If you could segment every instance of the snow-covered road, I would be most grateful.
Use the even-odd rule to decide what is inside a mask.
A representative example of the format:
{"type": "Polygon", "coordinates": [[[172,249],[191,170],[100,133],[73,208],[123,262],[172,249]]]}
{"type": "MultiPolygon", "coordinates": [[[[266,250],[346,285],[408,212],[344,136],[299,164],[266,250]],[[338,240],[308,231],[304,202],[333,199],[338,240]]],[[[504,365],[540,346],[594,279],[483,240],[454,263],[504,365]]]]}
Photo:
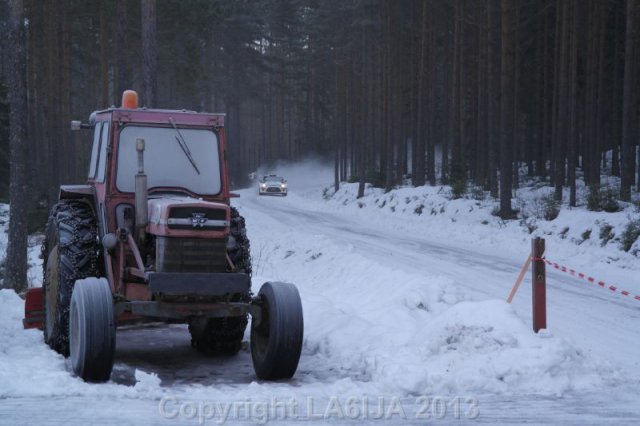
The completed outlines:
{"type": "Polygon", "coordinates": [[[359,424],[373,422],[420,424],[427,422],[446,423],[633,424],[640,423],[640,371],[637,359],[640,352],[640,304],[549,269],[548,274],[548,330],[537,335],[531,332],[530,280],[527,276],[512,306],[504,301],[529,251],[527,244],[488,248],[486,242],[477,246],[442,237],[443,232],[430,232],[429,223],[418,225],[393,221],[375,211],[357,215],[321,199],[322,187],[292,188],[289,197],[258,197],[254,188],[240,191],[241,198],[233,201],[247,221],[254,265],[253,291],[264,281],[278,280],[296,283],[300,290],[305,314],[305,342],[298,372],[291,382],[256,382],[246,347],[234,358],[208,358],[191,349],[187,329],[181,325],[160,325],[118,331],[116,366],[109,384],[86,384],[70,375],[68,361],[47,349],[38,330],[21,330],[22,303],[12,291],[0,290],[0,424],[220,424],[230,421],[248,424],[308,421],[359,424]]]}

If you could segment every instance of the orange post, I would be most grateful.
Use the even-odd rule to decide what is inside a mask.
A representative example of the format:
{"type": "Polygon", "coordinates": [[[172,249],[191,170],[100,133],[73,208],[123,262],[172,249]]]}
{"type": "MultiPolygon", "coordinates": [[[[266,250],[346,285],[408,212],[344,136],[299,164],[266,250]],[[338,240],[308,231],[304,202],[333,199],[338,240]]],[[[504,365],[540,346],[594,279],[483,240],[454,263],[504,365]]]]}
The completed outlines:
{"type": "Polygon", "coordinates": [[[546,278],[545,263],[543,259],[545,248],[545,240],[540,238],[536,238],[532,240],[532,250],[531,254],[532,264],[532,298],[533,320],[533,328],[534,332],[538,333],[540,329],[546,328],[546,278]]]}

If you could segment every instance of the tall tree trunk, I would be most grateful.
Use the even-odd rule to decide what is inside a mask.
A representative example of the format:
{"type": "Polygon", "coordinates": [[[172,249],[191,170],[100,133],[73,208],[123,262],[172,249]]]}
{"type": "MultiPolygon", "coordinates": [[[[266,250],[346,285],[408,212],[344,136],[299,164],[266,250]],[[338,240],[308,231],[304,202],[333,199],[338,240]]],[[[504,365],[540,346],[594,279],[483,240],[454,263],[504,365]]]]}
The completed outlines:
{"type": "Polygon", "coordinates": [[[100,2],[99,27],[100,62],[100,80],[101,84],[100,93],[101,95],[99,107],[102,108],[106,107],[112,103],[110,103],[109,88],[109,53],[108,17],[107,2],[100,2]]]}
{"type": "MultiPolygon", "coordinates": [[[[542,99],[543,105],[543,120],[541,140],[542,148],[539,158],[537,175],[541,177],[545,177],[547,173],[547,168],[546,163],[549,158],[552,163],[553,147],[553,127],[554,121],[553,114],[555,105],[553,93],[554,83],[554,64],[553,55],[550,54],[551,47],[551,43],[547,34],[553,32],[553,22],[551,18],[551,12],[546,12],[545,17],[543,34],[544,40],[544,47],[543,62],[544,60],[543,93],[542,99]]],[[[554,173],[550,173],[552,177],[554,173]]],[[[553,162],[550,166],[553,167],[553,162]]]]}
{"type": "Polygon", "coordinates": [[[10,217],[8,243],[5,267],[4,287],[13,289],[18,292],[27,287],[27,204],[28,200],[26,182],[26,150],[27,146],[26,133],[27,112],[26,103],[27,98],[26,75],[26,46],[24,26],[24,6],[22,0],[9,0],[9,58],[12,65],[9,69],[10,135],[10,217]]]}
{"type": "Polygon", "coordinates": [[[384,81],[385,102],[384,103],[385,112],[382,118],[385,125],[385,160],[383,173],[385,180],[384,185],[387,192],[391,190],[394,184],[393,173],[394,151],[396,139],[394,135],[392,123],[394,115],[397,111],[394,104],[395,92],[393,82],[398,80],[394,78],[394,66],[397,62],[397,50],[392,46],[393,42],[393,35],[392,28],[394,27],[393,16],[393,7],[390,0],[385,1],[387,12],[385,21],[384,42],[384,50],[382,54],[384,58],[384,68],[386,71],[384,81]]]}
{"type": "Polygon", "coordinates": [[[558,201],[562,200],[562,191],[566,181],[566,157],[567,119],[566,115],[567,109],[567,101],[568,89],[567,80],[568,60],[569,18],[568,3],[562,3],[561,12],[559,19],[561,19],[561,30],[559,34],[560,40],[560,50],[558,58],[559,62],[557,79],[558,83],[557,103],[556,112],[556,129],[554,142],[555,152],[554,161],[555,165],[554,182],[555,187],[554,198],[558,201]]]}
{"type": "Polygon", "coordinates": [[[548,18],[548,12],[543,16],[538,24],[538,28],[536,55],[537,70],[536,73],[536,91],[535,95],[536,103],[536,115],[535,122],[536,128],[533,142],[530,148],[530,161],[535,163],[528,172],[532,176],[544,177],[544,128],[545,122],[544,118],[546,101],[545,96],[545,84],[546,42],[546,25],[548,18]]]}
{"type": "Polygon", "coordinates": [[[585,123],[585,136],[584,157],[583,163],[585,174],[585,182],[589,185],[594,186],[599,186],[600,182],[600,165],[601,155],[598,147],[600,143],[598,134],[600,105],[603,101],[599,92],[599,77],[601,70],[601,53],[599,48],[601,36],[599,23],[601,19],[600,12],[600,2],[597,0],[591,0],[588,5],[588,23],[587,27],[589,36],[587,44],[586,77],[586,87],[585,100],[586,114],[589,118],[585,123]]]}
{"type": "Polygon", "coordinates": [[[640,145],[637,145],[636,147],[637,155],[636,166],[637,172],[636,179],[636,191],[640,191],[640,145]]]}
{"type": "MultiPolygon", "coordinates": [[[[368,109],[367,88],[368,58],[367,53],[370,53],[367,44],[367,33],[364,25],[361,32],[361,71],[360,75],[361,83],[360,99],[361,103],[361,108],[360,115],[361,119],[359,124],[360,132],[360,140],[357,141],[358,145],[358,180],[359,182],[357,194],[357,198],[364,198],[365,182],[366,184],[365,159],[368,130],[368,125],[367,121],[368,115],[368,109]]],[[[366,14],[362,17],[366,19],[366,14]]]]}
{"type": "Polygon", "coordinates": [[[336,116],[335,131],[333,136],[334,150],[334,193],[339,190],[340,180],[340,162],[341,146],[344,142],[347,136],[342,130],[345,116],[342,110],[343,105],[345,104],[343,87],[342,72],[343,67],[338,56],[337,48],[334,54],[335,74],[335,91],[334,108],[336,116]]]}
{"type": "Polygon", "coordinates": [[[47,151],[42,142],[45,127],[42,121],[44,105],[43,99],[44,88],[46,83],[45,76],[45,66],[46,56],[41,52],[44,44],[44,7],[31,7],[27,6],[25,17],[29,22],[27,38],[28,42],[27,51],[30,52],[27,59],[28,76],[26,85],[28,89],[28,123],[27,127],[28,147],[27,158],[31,159],[28,164],[27,183],[39,197],[42,192],[43,179],[48,181],[46,174],[47,169],[47,151]]]}
{"type": "MultiPolygon", "coordinates": [[[[461,57],[460,50],[462,46],[460,39],[462,21],[461,12],[461,0],[455,0],[453,17],[454,21],[451,55],[451,60],[450,83],[449,88],[450,92],[449,109],[449,145],[452,159],[446,158],[447,170],[450,171],[445,182],[443,178],[443,184],[451,183],[455,183],[459,169],[458,164],[460,156],[461,137],[460,114],[460,85],[461,81],[460,76],[461,57]]],[[[445,160],[443,151],[443,172],[445,168],[445,160]]]]}
{"type": "MultiPolygon", "coordinates": [[[[615,31],[614,48],[613,88],[613,118],[612,122],[613,128],[613,139],[611,169],[612,176],[620,176],[619,150],[622,136],[622,128],[621,111],[622,102],[621,98],[622,82],[623,76],[621,64],[622,53],[620,31],[615,31]]],[[[618,11],[614,21],[617,28],[622,28],[624,24],[624,13],[618,11]]]]}
{"type": "Polygon", "coordinates": [[[513,217],[514,213],[511,206],[512,186],[512,163],[513,113],[514,87],[513,83],[514,73],[514,53],[513,32],[512,13],[513,3],[508,0],[501,0],[502,28],[501,32],[502,36],[501,86],[500,129],[500,216],[504,219],[513,217]]]}
{"type": "Polygon", "coordinates": [[[550,95],[552,97],[550,129],[551,136],[550,143],[551,150],[550,157],[550,182],[552,186],[556,186],[557,177],[559,149],[556,142],[558,138],[557,133],[559,128],[558,124],[559,108],[560,101],[559,98],[560,88],[559,84],[560,68],[560,54],[562,46],[562,11],[563,9],[562,2],[558,2],[554,5],[556,10],[555,17],[555,23],[553,55],[554,56],[553,65],[552,82],[553,86],[550,95]]]}
{"type": "Polygon", "coordinates": [[[500,0],[487,0],[487,26],[488,30],[487,51],[488,69],[487,73],[488,109],[487,119],[489,144],[489,187],[491,195],[495,198],[499,197],[497,172],[499,160],[500,130],[500,78],[501,74],[500,51],[500,38],[501,34],[500,25],[500,0]]]}
{"type": "MultiPolygon", "coordinates": [[[[488,95],[486,81],[487,50],[485,46],[487,39],[487,30],[482,24],[478,30],[478,44],[477,79],[476,83],[478,92],[475,108],[476,122],[477,120],[476,131],[477,148],[476,159],[476,169],[477,173],[475,179],[477,184],[487,187],[488,181],[487,168],[489,145],[487,135],[487,101],[488,95]]],[[[485,5],[479,5],[481,13],[487,13],[488,9],[485,5]]],[[[482,22],[481,18],[478,22],[482,22]]]]}
{"type": "Polygon", "coordinates": [[[635,100],[633,95],[634,83],[634,76],[636,71],[635,62],[635,51],[634,51],[636,27],[636,12],[638,8],[639,0],[627,0],[627,14],[625,52],[625,63],[623,88],[622,135],[621,158],[621,177],[620,198],[625,201],[629,201],[631,197],[631,186],[634,180],[634,168],[635,156],[633,150],[634,145],[633,136],[633,121],[636,120],[634,105],[635,100]]]}
{"type": "Polygon", "coordinates": [[[116,42],[115,54],[116,56],[115,60],[117,68],[117,73],[116,84],[114,84],[115,93],[114,94],[114,101],[119,104],[119,97],[124,90],[131,88],[130,73],[128,62],[128,54],[129,50],[127,44],[128,23],[127,22],[127,0],[116,0],[116,32],[115,36],[116,42]]]}
{"type": "Polygon", "coordinates": [[[156,35],[156,0],[141,0],[142,16],[142,45],[143,67],[143,104],[149,107],[155,107],[157,102],[156,98],[157,90],[157,58],[156,35]]]}
{"type": "MultiPolygon", "coordinates": [[[[47,71],[46,105],[44,121],[46,128],[47,136],[59,137],[58,127],[60,122],[59,109],[60,66],[59,61],[60,59],[58,37],[59,31],[57,25],[60,9],[54,3],[46,3],[47,13],[45,36],[46,37],[47,71]]],[[[49,155],[47,165],[47,174],[50,185],[48,187],[48,199],[53,202],[57,197],[59,192],[58,188],[61,182],[61,170],[59,156],[59,146],[48,138],[46,138],[46,148],[49,155]]]]}
{"type": "MultiPolygon", "coordinates": [[[[606,17],[605,4],[601,2],[596,2],[596,24],[594,28],[597,42],[596,47],[597,50],[595,55],[597,60],[595,71],[595,83],[596,97],[599,101],[595,105],[593,120],[595,124],[593,133],[595,136],[593,146],[593,153],[594,157],[601,157],[605,152],[603,125],[606,118],[605,85],[605,23],[606,17]]],[[[593,180],[599,184],[601,172],[601,161],[594,161],[594,167],[592,171],[593,180]]]]}
{"type": "Polygon", "coordinates": [[[436,99],[435,86],[437,81],[436,48],[436,28],[434,14],[431,13],[427,22],[430,30],[429,45],[429,68],[427,86],[427,116],[426,123],[427,127],[426,136],[427,140],[426,145],[427,162],[425,168],[426,168],[427,178],[432,186],[436,184],[435,162],[435,151],[434,118],[436,114],[435,107],[436,99]]]}
{"type": "Polygon", "coordinates": [[[464,39],[463,22],[465,18],[465,10],[463,0],[457,0],[455,17],[456,21],[454,28],[454,35],[455,50],[456,54],[454,60],[456,65],[456,69],[454,82],[454,99],[455,111],[454,116],[456,132],[456,136],[453,142],[451,156],[451,185],[460,186],[466,184],[466,170],[464,146],[466,137],[465,130],[465,55],[463,54],[464,44],[464,39]]]}
{"type": "Polygon", "coordinates": [[[513,180],[512,184],[515,191],[519,186],[519,166],[521,145],[519,139],[519,128],[520,124],[519,113],[519,73],[520,67],[519,62],[520,58],[519,37],[519,33],[518,29],[519,23],[519,6],[517,2],[514,2],[513,7],[515,9],[514,16],[515,21],[514,22],[514,75],[513,80],[514,92],[513,110],[514,108],[513,117],[514,122],[513,129],[513,180]]]}
{"type": "Polygon", "coordinates": [[[421,186],[425,184],[425,146],[424,123],[425,119],[424,115],[425,97],[424,99],[425,81],[426,41],[427,33],[427,1],[423,1],[422,4],[420,34],[420,50],[417,83],[417,120],[416,125],[417,131],[416,140],[414,144],[415,154],[415,163],[413,169],[412,181],[414,186],[421,186]]]}
{"type": "Polygon", "coordinates": [[[568,157],[568,177],[570,189],[570,195],[569,204],[572,208],[576,206],[576,166],[577,144],[577,71],[577,39],[578,33],[577,16],[578,0],[572,0],[571,4],[572,12],[572,20],[570,36],[571,38],[570,42],[569,77],[569,103],[568,108],[569,112],[568,157]]]}
{"type": "MultiPolygon", "coordinates": [[[[60,10],[61,16],[60,30],[61,29],[60,39],[61,59],[61,76],[59,84],[60,88],[59,106],[60,110],[60,120],[57,124],[59,129],[60,151],[67,153],[74,151],[73,138],[69,127],[62,124],[71,122],[71,105],[72,101],[71,94],[71,72],[72,74],[71,65],[72,61],[71,56],[71,25],[69,17],[70,11],[69,0],[61,0],[57,6],[60,10]]],[[[74,182],[76,173],[76,156],[72,155],[61,155],[61,165],[63,169],[62,181],[66,183],[74,182]]]]}

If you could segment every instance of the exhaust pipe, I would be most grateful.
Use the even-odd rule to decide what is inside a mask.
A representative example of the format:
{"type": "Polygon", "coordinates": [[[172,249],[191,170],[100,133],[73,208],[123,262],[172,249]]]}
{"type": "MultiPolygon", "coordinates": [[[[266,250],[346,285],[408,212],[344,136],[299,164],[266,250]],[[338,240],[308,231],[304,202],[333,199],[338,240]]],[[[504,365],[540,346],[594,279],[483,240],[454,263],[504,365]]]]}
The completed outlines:
{"type": "Polygon", "coordinates": [[[136,148],[138,155],[138,172],[135,177],[135,200],[136,222],[136,227],[135,234],[136,240],[140,248],[144,246],[146,231],[146,227],[148,223],[148,199],[147,176],[144,172],[144,160],[145,140],[139,137],[136,141],[136,148]]]}

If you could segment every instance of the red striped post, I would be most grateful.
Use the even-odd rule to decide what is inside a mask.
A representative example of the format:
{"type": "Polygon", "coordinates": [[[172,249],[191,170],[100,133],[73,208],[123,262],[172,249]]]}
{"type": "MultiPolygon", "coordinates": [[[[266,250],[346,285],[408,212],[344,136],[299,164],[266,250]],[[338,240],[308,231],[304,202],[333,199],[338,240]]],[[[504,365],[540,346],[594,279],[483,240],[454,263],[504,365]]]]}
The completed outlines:
{"type": "Polygon", "coordinates": [[[538,333],[540,329],[546,328],[546,280],[545,263],[543,258],[545,250],[545,240],[540,238],[536,238],[532,240],[532,251],[531,255],[532,261],[532,298],[533,320],[533,328],[534,332],[538,333]]]}

